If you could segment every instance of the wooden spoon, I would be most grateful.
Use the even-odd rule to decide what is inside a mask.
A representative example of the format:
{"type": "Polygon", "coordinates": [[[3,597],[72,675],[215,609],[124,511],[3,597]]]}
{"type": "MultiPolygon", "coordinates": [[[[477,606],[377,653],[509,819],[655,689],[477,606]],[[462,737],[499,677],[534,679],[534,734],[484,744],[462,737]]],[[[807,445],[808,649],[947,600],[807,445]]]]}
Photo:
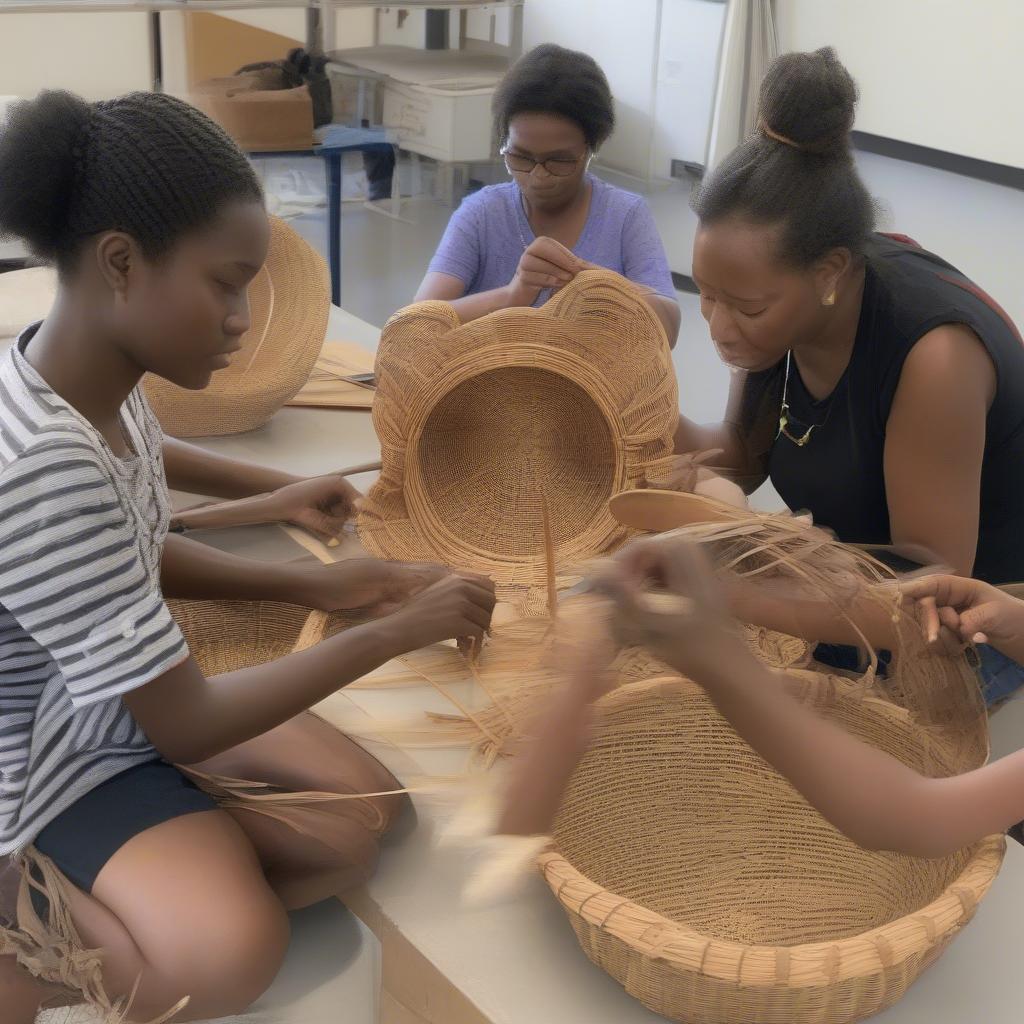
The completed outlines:
{"type": "Polygon", "coordinates": [[[696,523],[729,522],[750,518],[752,513],[713,499],[693,493],[651,489],[637,489],[618,493],[609,499],[609,509],[616,520],[624,526],[650,532],[661,532],[696,523]]]}

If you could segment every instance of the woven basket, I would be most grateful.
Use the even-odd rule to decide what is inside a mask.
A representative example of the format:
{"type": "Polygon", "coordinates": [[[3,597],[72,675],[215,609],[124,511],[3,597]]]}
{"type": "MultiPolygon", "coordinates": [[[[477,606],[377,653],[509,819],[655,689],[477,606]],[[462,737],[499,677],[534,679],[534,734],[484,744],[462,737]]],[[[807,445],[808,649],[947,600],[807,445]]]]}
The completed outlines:
{"type": "MultiPolygon", "coordinates": [[[[992,837],[949,857],[932,861],[863,850],[837,832],[733,732],[698,686],[666,678],[624,686],[603,699],[596,743],[576,772],[555,829],[553,850],[541,857],[543,874],[567,913],[585,953],[652,1011],[688,1024],[838,1024],[872,1015],[898,1000],[971,917],[1000,867],[1004,838],[992,837]]],[[[850,681],[797,672],[804,698],[851,732],[928,775],[945,774],[949,755],[899,707],[865,695],[850,681]]]]}
{"type": "Polygon", "coordinates": [[[191,653],[203,674],[207,677],[259,665],[314,645],[344,627],[340,618],[293,605],[270,602],[168,600],[168,607],[180,627],[191,653]]]}
{"type": "Polygon", "coordinates": [[[306,384],[323,345],[330,308],[330,293],[327,268],[321,257],[284,221],[271,217],[271,237],[267,260],[248,289],[252,323],[229,367],[215,372],[208,387],[200,391],[187,390],[149,373],[143,379],[146,395],[165,432],[177,438],[241,433],[262,426],[306,384]]]}
{"type": "Polygon", "coordinates": [[[372,419],[382,447],[382,476],[369,494],[358,524],[364,547],[379,557],[437,561],[490,575],[502,588],[535,586],[545,579],[545,519],[561,566],[615,547],[628,533],[610,514],[606,503],[613,493],[637,486],[648,465],[671,454],[678,413],[676,383],[664,330],[634,286],[607,270],[585,271],[541,309],[510,308],[462,325],[451,306],[438,302],[420,303],[396,314],[384,328],[376,364],[378,383],[372,419]]]}

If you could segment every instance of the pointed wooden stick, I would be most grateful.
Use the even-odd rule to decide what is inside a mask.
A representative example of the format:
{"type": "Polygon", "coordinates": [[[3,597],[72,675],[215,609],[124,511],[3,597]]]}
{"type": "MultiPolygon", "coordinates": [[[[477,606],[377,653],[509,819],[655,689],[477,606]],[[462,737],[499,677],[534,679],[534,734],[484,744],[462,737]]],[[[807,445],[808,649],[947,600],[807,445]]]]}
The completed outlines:
{"type": "Polygon", "coordinates": [[[555,565],[555,549],[548,506],[544,493],[541,491],[540,496],[547,586],[549,615],[552,620],[556,619],[558,602],[555,565]]]}

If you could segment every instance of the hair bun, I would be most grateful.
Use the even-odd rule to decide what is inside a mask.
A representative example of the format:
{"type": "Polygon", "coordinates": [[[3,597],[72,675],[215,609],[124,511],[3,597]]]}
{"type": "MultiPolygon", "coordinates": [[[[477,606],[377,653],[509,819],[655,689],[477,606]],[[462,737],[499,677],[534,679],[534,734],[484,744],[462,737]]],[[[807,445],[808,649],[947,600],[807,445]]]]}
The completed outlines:
{"type": "Polygon", "coordinates": [[[0,130],[0,237],[24,239],[35,255],[48,259],[54,256],[66,224],[75,186],[77,169],[81,162],[92,111],[90,104],[73,94],[62,91],[46,91],[34,99],[13,104],[0,130]]]}
{"type": "Polygon", "coordinates": [[[858,92],[856,84],[832,48],[828,47],[812,52],[791,53],[779,57],[770,67],[761,86],[759,104],[759,116],[770,137],[778,137],[797,148],[808,152],[827,154],[847,153],[849,148],[848,136],[853,124],[858,92]]]}

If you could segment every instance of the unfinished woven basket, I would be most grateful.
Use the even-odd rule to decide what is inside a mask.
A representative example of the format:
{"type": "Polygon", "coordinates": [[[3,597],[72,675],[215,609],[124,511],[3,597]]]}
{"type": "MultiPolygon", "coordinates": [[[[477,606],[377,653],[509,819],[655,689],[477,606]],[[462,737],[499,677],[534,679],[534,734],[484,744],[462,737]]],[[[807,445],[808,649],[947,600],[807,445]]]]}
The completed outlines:
{"type": "Polygon", "coordinates": [[[376,366],[378,385],[372,417],[382,448],[382,475],[368,496],[358,524],[364,546],[374,555],[405,560],[432,560],[490,575],[503,588],[537,586],[545,577],[545,526],[548,522],[559,564],[569,564],[612,548],[627,535],[606,507],[610,495],[638,485],[648,464],[670,457],[678,414],[676,381],[663,328],[635,287],[609,270],[585,271],[541,309],[509,308],[463,325],[449,304],[423,302],[396,313],[383,330],[376,366]]]}
{"type": "Polygon", "coordinates": [[[146,395],[165,432],[177,437],[236,434],[265,425],[277,410],[297,394],[309,378],[324,342],[330,308],[330,290],[326,264],[315,250],[285,222],[271,216],[271,239],[266,262],[248,288],[252,324],[230,366],[215,373],[205,390],[187,390],[149,373],[143,380],[146,395]]]}
{"type": "MultiPolygon", "coordinates": [[[[566,911],[585,953],[652,1011],[688,1024],[840,1024],[869,1016],[896,1002],[969,920],[998,871],[1005,850],[1003,837],[992,837],[951,856],[933,861],[863,850],[837,832],[731,730],[701,689],[676,677],[629,684],[603,699],[595,744],[577,770],[555,828],[553,850],[540,858],[543,874],[566,911]]],[[[949,772],[949,751],[897,706],[867,695],[852,681],[797,671],[796,682],[809,702],[853,733],[929,776],[949,772]]]]}
{"type": "Polygon", "coordinates": [[[207,677],[259,665],[314,645],[344,627],[340,617],[327,615],[294,605],[270,602],[168,600],[168,605],[201,671],[207,677]]]}

